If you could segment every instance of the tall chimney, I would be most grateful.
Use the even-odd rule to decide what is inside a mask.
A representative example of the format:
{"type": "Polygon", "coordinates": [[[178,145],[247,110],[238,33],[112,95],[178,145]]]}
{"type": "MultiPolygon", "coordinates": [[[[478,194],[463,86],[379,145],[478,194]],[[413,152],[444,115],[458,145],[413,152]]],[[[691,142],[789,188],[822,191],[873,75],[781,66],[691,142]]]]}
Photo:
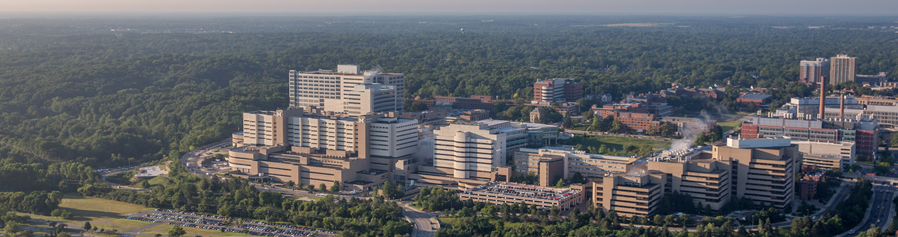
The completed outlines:
{"type": "Polygon", "coordinates": [[[844,118],[844,100],[845,98],[844,94],[841,94],[840,97],[840,119],[844,118]]]}
{"type": "Polygon", "coordinates": [[[824,116],[825,100],[825,83],[821,82],[820,85],[821,85],[820,90],[819,97],[820,95],[819,114],[819,119],[822,120],[826,117],[824,116]]]}

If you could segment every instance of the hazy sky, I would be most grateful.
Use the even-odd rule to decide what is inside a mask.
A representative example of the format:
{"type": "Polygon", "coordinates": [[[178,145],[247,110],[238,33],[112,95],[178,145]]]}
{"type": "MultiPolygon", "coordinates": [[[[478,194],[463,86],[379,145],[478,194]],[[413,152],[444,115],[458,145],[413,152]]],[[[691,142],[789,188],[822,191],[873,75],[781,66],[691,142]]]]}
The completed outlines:
{"type": "Polygon", "coordinates": [[[626,14],[764,14],[787,15],[898,15],[898,0],[689,0],[506,0],[502,1],[494,0],[0,0],[0,12],[104,12],[108,13],[123,12],[200,12],[287,13],[311,13],[333,15],[356,15],[394,13],[415,14],[442,13],[497,13],[564,14],[613,13],[626,14]]]}

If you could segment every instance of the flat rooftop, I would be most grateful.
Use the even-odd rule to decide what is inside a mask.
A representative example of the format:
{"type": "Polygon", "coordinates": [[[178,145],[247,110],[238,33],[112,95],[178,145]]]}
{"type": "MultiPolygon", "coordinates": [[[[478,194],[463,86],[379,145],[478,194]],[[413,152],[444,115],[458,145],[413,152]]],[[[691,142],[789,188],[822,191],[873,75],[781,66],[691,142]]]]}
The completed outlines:
{"type": "Polygon", "coordinates": [[[740,96],[740,98],[747,99],[766,99],[772,97],[771,95],[767,94],[755,93],[751,93],[753,94],[745,94],[740,96]]]}
{"type": "Polygon", "coordinates": [[[509,196],[531,198],[547,200],[553,200],[560,201],[571,197],[580,192],[579,190],[545,187],[518,183],[490,182],[489,183],[483,184],[465,191],[463,192],[470,194],[476,193],[480,194],[503,195],[509,196]]]}

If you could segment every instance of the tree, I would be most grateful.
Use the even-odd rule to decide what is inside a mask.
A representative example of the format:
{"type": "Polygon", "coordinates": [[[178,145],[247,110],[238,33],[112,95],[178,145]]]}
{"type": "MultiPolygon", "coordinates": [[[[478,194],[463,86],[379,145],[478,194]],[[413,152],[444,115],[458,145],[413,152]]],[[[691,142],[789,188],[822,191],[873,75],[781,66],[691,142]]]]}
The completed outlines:
{"type": "Polygon", "coordinates": [[[338,193],[340,190],[340,183],[338,181],[334,181],[333,185],[331,186],[330,191],[334,193],[338,193]]]}
{"type": "Polygon", "coordinates": [[[624,130],[626,127],[623,123],[616,119],[612,122],[611,126],[610,131],[617,132],[624,130]]]}
{"type": "Polygon", "coordinates": [[[327,191],[328,190],[326,185],[324,183],[320,183],[322,184],[319,184],[319,190],[323,191],[327,191]]]}
{"type": "Polygon", "coordinates": [[[168,232],[168,236],[173,237],[178,237],[182,236],[186,234],[186,232],[182,227],[178,225],[174,225],[172,229],[168,232]]]}
{"type": "Polygon", "coordinates": [[[571,181],[573,183],[586,183],[586,181],[582,174],[578,171],[573,174],[571,181]]]}
{"type": "Polygon", "coordinates": [[[91,222],[85,222],[83,226],[83,229],[86,231],[90,231],[92,228],[91,224],[89,223],[91,222]]]}
{"type": "Polygon", "coordinates": [[[313,184],[309,184],[308,187],[309,191],[313,191],[315,190],[315,186],[313,184]]]}
{"type": "Polygon", "coordinates": [[[19,232],[19,227],[17,223],[13,222],[8,222],[7,224],[6,222],[6,227],[4,227],[4,230],[7,234],[15,236],[15,234],[19,232]]]}
{"type": "Polygon", "coordinates": [[[660,134],[661,136],[666,137],[672,137],[674,134],[674,129],[671,123],[663,123],[659,126],[660,134]]]}
{"type": "Polygon", "coordinates": [[[286,185],[284,186],[289,187],[294,187],[295,185],[294,181],[290,180],[284,184],[286,185]]]}
{"type": "Polygon", "coordinates": [[[558,187],[559,188],[564,186],[564,180],[560,178],[559,178],[555,185],[555,187],[558,187]]]}
{"type": "Polygon", "coordinates": [[[391,182],[390,181],[386,181],[382,186],[383,194],[386,198],[390,199],[394,198],[396,186],[391,182]]]}
{"type": "Polygon", "coordinates": [[[572,122],[570,117],[569,116],[565,116],[564,121],[562,125],[563,128],[572,128],[573,126],[573,122],[572,122]]]}
{"type": "Polygon", "coordinates": [[[587,110],[587,111],[583,113],[583,118],[582,116],[583,121],[581,122],[591,121],[595,116],[595,115],[591,110],[587,110]]]}

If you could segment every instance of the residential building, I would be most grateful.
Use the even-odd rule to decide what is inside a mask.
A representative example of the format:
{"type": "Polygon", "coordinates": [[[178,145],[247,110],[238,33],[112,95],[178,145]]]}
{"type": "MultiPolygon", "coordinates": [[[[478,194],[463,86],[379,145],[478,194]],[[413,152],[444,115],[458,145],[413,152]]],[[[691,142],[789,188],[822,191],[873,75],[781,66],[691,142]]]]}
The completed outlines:
{"type": "Polygon", "coordinates": [[[818,83],[825,82],[825,79],[828,78],[830,71],[830,61],[825,58],[818,58],[814,61],[808,60],[802,60],[800,63],[800,69],[799,82],[811,85],[815,85],[818,83]]]}
{"type": "Polygon", "coordinates": [[[289,71],[289,84],[290,108],[300,108],[312,106],[325,109],[334,112],[344,112],[356,117],[372,112],[403,111],[404,75],[400,73],[382,73],[375,71],[360,71],[357,65],[338,65],[337,71],[323,70],[303,72],[294,70],[289,71]]]}
{"type": "Polygon", "coordinates": [[[583,97],[583,87],[582,83],[575,82],[573,79],[550,79],[546,80],[538,81],[533,85],[534,89],[534,104],[540,101],[547,102],[573,102],[583,97]]]}
{"type": "Polygon", "coordinates": [[[854,82],[856,73],[855,74],[856,61],[856,57],[850,57],[844,54],[840,54],[830,59],[830,84],[833,85],[839,84],[845,82],[854,82]]]}
{"type": "Polygon", "coordinates": [[[661,120],[656,118],[654,114],[644,113],[638,113],[624,112],[614,111],[608,114],[605,110],[601,110],[596,114],[601,117],[613,116],[617,120],[619,121],[629,129],[640,131],[647,131],[651,129],[657,132],[661,124],[661,120]]]}
{"type": "Polygon", "coordinates": [[[543,112],[541,108],[540,107],[536,107],[538,108],[535,108],[529,113],[530,119],[529,121],[537,123],[542,121],[541,120],[543,112]]]}

